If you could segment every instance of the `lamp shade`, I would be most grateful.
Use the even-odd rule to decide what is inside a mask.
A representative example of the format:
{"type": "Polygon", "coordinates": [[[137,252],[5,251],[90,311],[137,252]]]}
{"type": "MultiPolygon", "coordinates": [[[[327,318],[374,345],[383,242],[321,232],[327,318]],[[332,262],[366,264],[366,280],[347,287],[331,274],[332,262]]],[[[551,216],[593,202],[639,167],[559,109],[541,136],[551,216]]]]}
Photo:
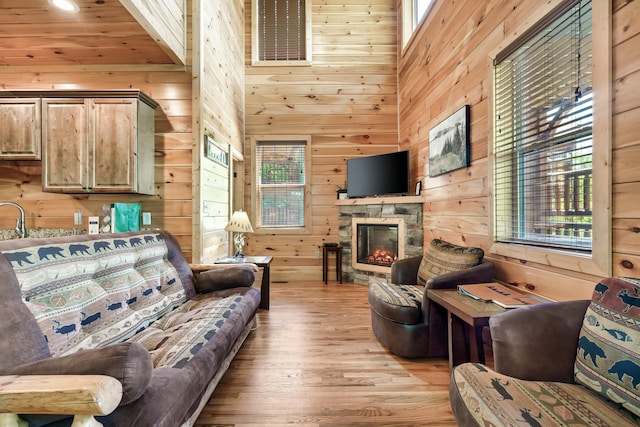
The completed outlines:
{"type": "Polygon", "coordinates": [[[247,213],[243,211],[235,211],[231,217],[225,229],[227,231],[237,232],[244,233],[252,233],[253,229],[249,219],[247,213]]]}

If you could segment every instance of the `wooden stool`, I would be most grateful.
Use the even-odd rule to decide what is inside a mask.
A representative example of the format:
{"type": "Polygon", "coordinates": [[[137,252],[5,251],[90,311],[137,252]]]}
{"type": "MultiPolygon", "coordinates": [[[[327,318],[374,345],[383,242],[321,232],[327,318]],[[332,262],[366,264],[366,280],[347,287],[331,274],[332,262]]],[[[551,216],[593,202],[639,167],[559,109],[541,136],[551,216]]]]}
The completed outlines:
{"type": "Polygon", "coordinates": [[[323,246],[323,280],[325,284],[327,284],[328,278],[328,267],[329,263],[328,256],[332,252],[336,254],[336,280],[339,280],[339,283],[342,283],[342,246],[323,246]]]}

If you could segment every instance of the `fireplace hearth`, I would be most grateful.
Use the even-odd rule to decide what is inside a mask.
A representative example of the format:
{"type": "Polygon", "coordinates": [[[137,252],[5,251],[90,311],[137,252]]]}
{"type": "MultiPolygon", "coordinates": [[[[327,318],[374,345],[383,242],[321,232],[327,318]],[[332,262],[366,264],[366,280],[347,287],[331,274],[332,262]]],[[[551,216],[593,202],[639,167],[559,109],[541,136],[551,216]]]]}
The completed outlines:
{"type": "MultiPolygon", "coordinates": [[[[337,200],[340,210],[340,244],[344,247],[342,267],[343,280],[363,285],[367,285],[371,276],[376,276],[390,278],[391,264],[384,261],[390,257],[400,259],[421,255],[423,250],[423,239],[422,196],[408,196],[404,197],[391,197],[337,200]],[[397,246],[388,243],[389,237],[381,238],[382,244],[371,247],[366,251],[368,256],[372,256],[377,259],[371,264],[372,260],[358,260],[357,224],[368,224],[381,225],[387,228],[397,225],[398,229],[398,237],[397,246]]],[[[377,241],[379,237],[377,233],[372,240],[377,241]]]]}

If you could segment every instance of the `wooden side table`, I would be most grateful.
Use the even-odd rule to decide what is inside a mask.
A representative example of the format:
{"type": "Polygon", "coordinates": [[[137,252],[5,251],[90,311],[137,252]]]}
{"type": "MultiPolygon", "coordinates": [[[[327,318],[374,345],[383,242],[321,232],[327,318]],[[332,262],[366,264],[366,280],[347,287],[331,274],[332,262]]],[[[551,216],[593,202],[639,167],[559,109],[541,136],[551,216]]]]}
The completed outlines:
{"type": "Polygon", "coordinates": [[[217,264],[252,263],[263,269],[263,274],[261,286],[261,300],[259,306],[259,308],[268,310],[270,305],[270,267],[273,257],[271,256],[247,256],[240,259],[233,257],[225,257],[214,262],[217,264]]]}
{"type": "MultiPolygon", "coordinates": [[[[455,289],[427,289],[427,297],[447,310],[449,362],[450,368],[472,360],[472,353],[475,353],[475,358],[480,364],[485,364],[484,344],[482,337],[483,328],[489,326],[489,318],[494,315],[508,310],[490,302],[478,300],[462,294],[455,289]]],[[[546,302],[544,298],[535,296],[542,302],[546,302]]]]}
{"type": "Polygon", "coordinates": [[[336,253],[336,280],[339,280],[339,283],[342,283],[342,246],[323,246],[323,280],[326,285],[328,280],[329,253],[336,253]]]}

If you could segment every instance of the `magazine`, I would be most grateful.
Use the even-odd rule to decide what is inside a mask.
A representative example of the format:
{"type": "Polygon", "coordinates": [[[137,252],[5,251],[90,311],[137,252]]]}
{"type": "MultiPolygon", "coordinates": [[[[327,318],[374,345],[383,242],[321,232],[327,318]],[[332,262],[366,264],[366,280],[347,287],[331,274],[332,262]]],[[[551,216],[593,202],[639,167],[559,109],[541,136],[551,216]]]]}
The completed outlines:
{"type": "Polygon", "coordinates": [[[487,302],[492,302],[504,308],[514,308],[541,303],[542,301],[532,296],[518,291],[499,283],[492,282],[488,283],[462,285],[458,285],[458,291],[463,294],[475,299],[487,302]]]}

